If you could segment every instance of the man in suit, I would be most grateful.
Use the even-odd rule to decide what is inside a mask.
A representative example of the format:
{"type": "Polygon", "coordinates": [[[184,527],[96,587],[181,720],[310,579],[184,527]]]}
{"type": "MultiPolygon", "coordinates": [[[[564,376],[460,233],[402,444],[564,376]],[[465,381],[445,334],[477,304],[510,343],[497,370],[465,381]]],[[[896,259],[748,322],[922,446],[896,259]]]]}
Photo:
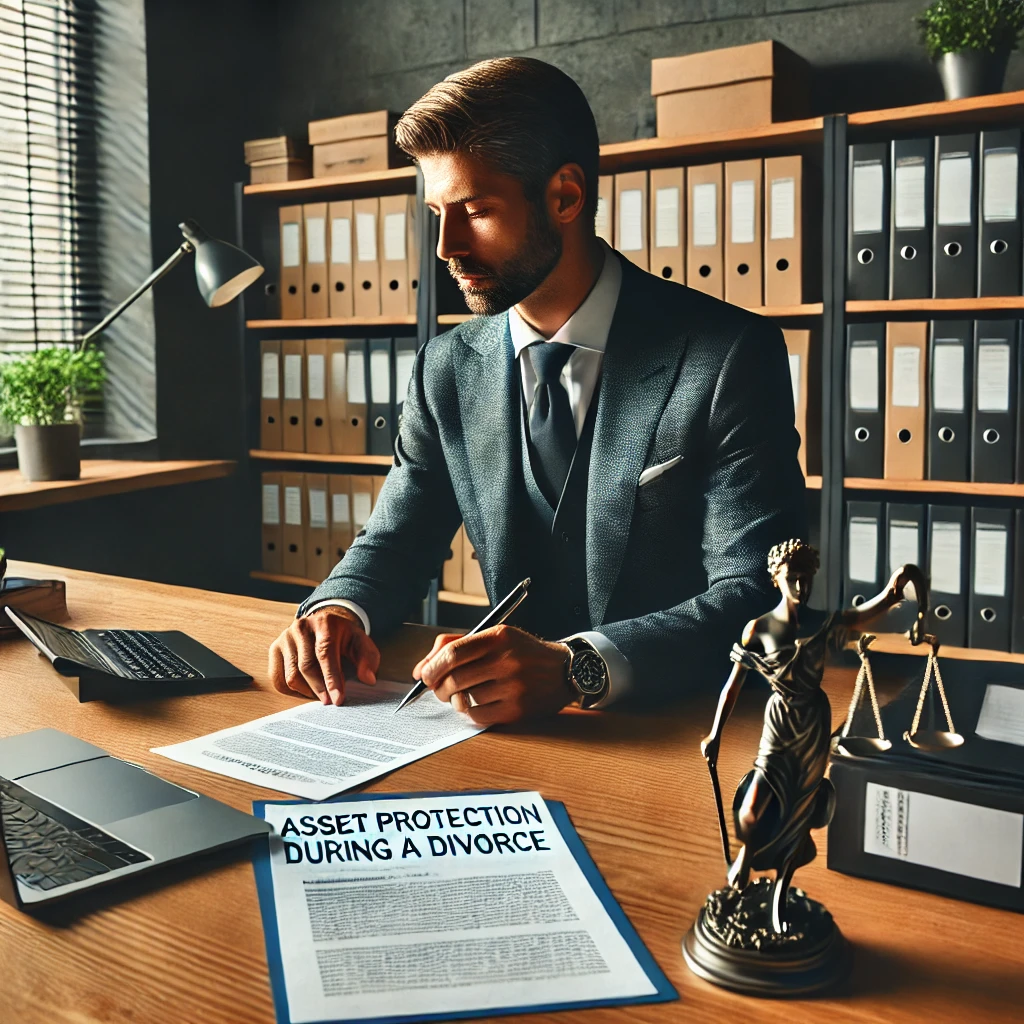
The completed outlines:
{"type": "Polygon", "coordinates": [[[442,635],[416,669],[435,694],[483,725],[555,712],[568,705],[604,707],[625,697],[661,699],[726,674],[728,649],[747,621],[774,604],[765,558],[772,544],[804,534],[804,494],[786,353],[781,333],[769,320],[641,271],[595,236],[599,140],[592,112],[578,85],[556,68],[532,58],[503,58],[478,64],[437,84],[404,114],[395,132],[399,144],[422,168],[427,206],[439,217],[439,253],[477,317],[430,341],[417,353],[392,467],[366,529],[270,649],[270,676],[278,689],[341,704],[344,692],[343,657],[352,662],[361,681],[373,683],[380,656],[370,635],[387,634],[437,573],[461,521],[477,552],[490,601],[496,603],[527,575],[533,579],[528,598],[507,624],[461,639],[442,635]]]}

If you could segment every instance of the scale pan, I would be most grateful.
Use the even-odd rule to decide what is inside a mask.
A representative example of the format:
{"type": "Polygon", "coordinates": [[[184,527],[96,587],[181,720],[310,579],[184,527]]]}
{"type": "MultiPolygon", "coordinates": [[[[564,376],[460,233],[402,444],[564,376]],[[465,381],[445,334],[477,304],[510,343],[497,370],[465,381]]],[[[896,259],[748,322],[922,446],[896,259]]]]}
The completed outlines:
{"type": "Polygon", "coordinates": [[[836,737],[835,747],[850,756],[859,757],[872,757],[891,749],[892,743],[888,740],[872,737],[847,736],[849,737],[836,737]]]}
{"type": "Polygon", "coordinates": [[[904,739],[912,746],[923,751],[939,751],[957,748],[965,742],[962,735],[956,732],[944,731],[932,731],[920,730],[914,733],[904,733],[904,739]]]}

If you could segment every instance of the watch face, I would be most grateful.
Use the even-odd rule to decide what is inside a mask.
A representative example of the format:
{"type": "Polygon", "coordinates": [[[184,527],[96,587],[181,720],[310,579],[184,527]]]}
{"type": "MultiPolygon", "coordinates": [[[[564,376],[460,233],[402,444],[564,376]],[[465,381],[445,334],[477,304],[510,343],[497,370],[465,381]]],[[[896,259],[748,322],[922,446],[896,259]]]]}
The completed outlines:
{"type": "Polygon", "coordinates": [[[595,651],[583,651],[575,654],[572,660],[571,666],[573,681],[583,694],[593,694],[600,693],[605,686],[607,676],[604,661],[595,651]]]}

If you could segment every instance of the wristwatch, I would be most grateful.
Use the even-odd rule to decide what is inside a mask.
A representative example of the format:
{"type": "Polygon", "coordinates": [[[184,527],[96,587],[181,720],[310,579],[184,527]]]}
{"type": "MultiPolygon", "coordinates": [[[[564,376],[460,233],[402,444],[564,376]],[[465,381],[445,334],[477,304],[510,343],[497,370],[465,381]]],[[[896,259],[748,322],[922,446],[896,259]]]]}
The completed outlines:
{"type": "Polygon", "coordinates": [[[607,695],[609,684],[608,670],[603,658],[589,641],[579,637],[575,637],[562,641],[569,649],[565,664],[565,668],[568,685],[576,696],[570,705],[585,709],[591,708],[607,695]]]}

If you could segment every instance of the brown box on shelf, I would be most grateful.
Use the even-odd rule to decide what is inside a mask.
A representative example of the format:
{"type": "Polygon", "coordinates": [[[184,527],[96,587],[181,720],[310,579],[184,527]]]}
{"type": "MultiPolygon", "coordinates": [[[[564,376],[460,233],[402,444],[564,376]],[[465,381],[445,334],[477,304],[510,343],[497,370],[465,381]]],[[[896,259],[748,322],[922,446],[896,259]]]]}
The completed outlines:
{"type": "Polygon", "coordinates": [[[409,165],[410,160],[395,144],[389,135],[334,142],[313,146],[313,178],[386,170],[409,165]]]}
{"type": "Polygon", "coordinates": [[[329,143],[380,136],[390,136],[396,122],[400,115],[386,110],[380,110],[346,115],[308,122],[309,143],[315,146],[329,143]]]}
{"type": "Polygon", "coordinates": [[[651,63],[651,94],[656,97],[657,137],[668,138],[721,130],[752,128],[778,121],[785,121],[809,116],[811,68],[806,61],[781,44],[769,40],[751,44],[682,56],[654,59],[651,63]]]}
{"type": "Polygon", "coordinates": [[[308,179],[312,176],[310,159],[286,158],[275,158],[255,162],[250,165],[250,184],[264,184],[308,179]]]}
{"type": "Polygon", "coordinates": [[[245,163],[251,166],[257,163],[263,163],[278,159],[290,159],[303,160],[308,163],[310,156],[310,147],[308,143],[282,135],[274,137],[244,141],[244,153],[245,163]]]}

